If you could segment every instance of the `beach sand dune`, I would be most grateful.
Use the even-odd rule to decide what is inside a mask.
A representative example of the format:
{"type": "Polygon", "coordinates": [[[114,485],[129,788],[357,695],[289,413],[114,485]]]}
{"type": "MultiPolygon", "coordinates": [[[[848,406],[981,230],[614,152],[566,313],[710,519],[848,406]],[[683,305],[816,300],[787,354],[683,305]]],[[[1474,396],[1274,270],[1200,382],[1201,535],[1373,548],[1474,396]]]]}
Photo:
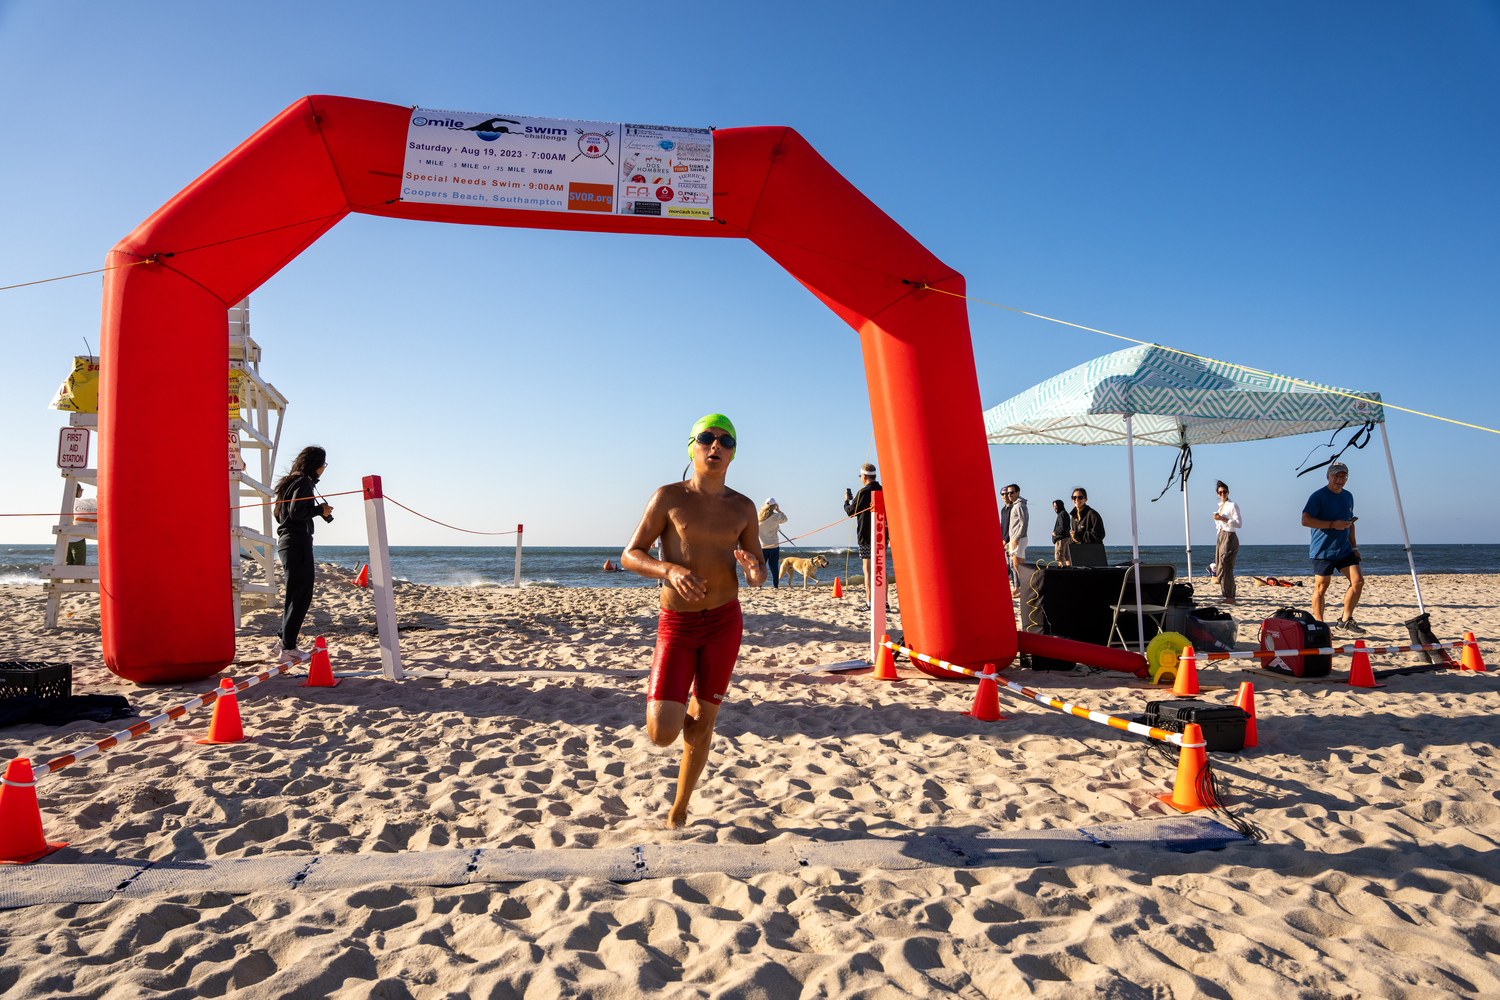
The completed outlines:
{"type": "MultiPolygon", "coordinates": [[[[1240,812],[1267,833],[1266,841],[1197,854],[1104,850],[1084,863],[894,871],[817,868],[745,879],[710,873],[621,884],[590,878],[431,889],[378,885],[333,891],[216,892],[35,907],[0,913],[0,990],[8,996],[473,997],[1079,997],[1435,997],[1500,995],[1500,784],[1494,755],[1500,703],[1493,675],[1397,676],[1378,692],[1259,676],[1260,749],[1214,759],[1240,812]]],[[[739,844],[1061,828],[1166,815],[1153,796],[1171,788],[1172,769],[1138,739],[1002,696],[1007,721],[985,725],[965,718],[974,687],[910,676],[900,684],[802,670],[865,656],[868,642],[859,600],[833,601],[827,587],[745,593],[746,643],[688,828],[670,833],[659,825],[673,793],[678,754],[652,746],[642,729],[657,598],[655,589],[449,588],[401,584],[396,597],[406,668],[429,673],[394,685],[369,676],[314,690],[280,677],[240,696],[249,743],[205,748],[206,711],[40,782],[47,835],[72,842],[67,857],[193,859],[474,847],[605,848],[676,842],[739,844]]],[[[39,587],[0,586],[0,658],[75,662],[75,691],[125,694],[143,716],[182,702],[213,684],[136,688],[110,675],[101,662],[96,599],[72,596],[60,629],[43,629],[39,587]]],[[[344,584],[350,570],[324,566],[306,634],[327,636],[336,672],[379,669],[369,595],[344,584]]],[[[1500,634],[1496,577],[1428,577],[1423,583],[1439,636],[1500,634]]],[[[1137,715],[1157,693],[1128,686],[1126,676],[1011,671],[1025,683],[1116,714],[1137,715]]],[[[124,726],[80,724],[0,730],[6,753],[44,761],[124,726]]],[[[1376,640],[1406,641],[1398,622],[1414,613],[1408,579],[1375,578],[1360,615],[1376,640]]],[[[265,610],[244,617],[237,676],[260,671],[277,615],[265,610]]],[[[1306,606],[1308,591],[1246,587],[1240,617],[1256,621],[1285,602],[1306,606]]],[[[1210,665],[1200,675],[1226,701],[1246,672],[1210,665]]]]}

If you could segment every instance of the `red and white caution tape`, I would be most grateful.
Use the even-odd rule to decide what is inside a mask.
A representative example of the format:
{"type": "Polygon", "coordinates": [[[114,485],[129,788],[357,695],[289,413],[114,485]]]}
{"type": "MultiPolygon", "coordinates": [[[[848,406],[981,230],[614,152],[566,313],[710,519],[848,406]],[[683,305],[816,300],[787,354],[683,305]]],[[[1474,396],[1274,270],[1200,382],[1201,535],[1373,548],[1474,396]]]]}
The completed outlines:
{"type": "MultiPolygon", "coordinates": [[[[180,718],[194,709],[211,704],[216,701],[224,689],[216,688],[196,698],[73,753],[64,755],[34,767],[33,774],[36,779],[56,772],[67,766],[139,737],[169,721],[180,718]]],[[[278,665],[236,685],[233,691],[236,695],[256,685],[290,670],[293,664],[278,665]]]]}
{"type": "Polygon", "coordinates": [[[1027,698],[1047,707],[1091,721],[1178,746],[1184,746],[1181,734],[1148,726],[1092,710],[1042,694],[1024,686],[1001,678],[997,675],[988,675],[920,653],[888,641],[882,644],[895,652],[905,653],[911,657],[946,670],[978,678],[991,676],[1002,690],[1027,698]]]}

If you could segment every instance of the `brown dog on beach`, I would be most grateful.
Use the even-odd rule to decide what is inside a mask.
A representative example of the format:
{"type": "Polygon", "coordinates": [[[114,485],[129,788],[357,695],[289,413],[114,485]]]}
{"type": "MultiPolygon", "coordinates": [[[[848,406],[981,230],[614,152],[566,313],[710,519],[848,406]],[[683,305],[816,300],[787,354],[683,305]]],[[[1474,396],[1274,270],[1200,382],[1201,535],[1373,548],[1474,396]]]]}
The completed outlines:
{"type": "Polygon", "coordinates": [[[815,583],[819,582],[817,578],[817,569],[828,567],[829,561],[822,555],[815,555],[811,558],[789,557],[782,557],[780,562],[782,574],[790,580],[797,572],[802,574],[802,584],[805,589],[810,578],[815,583]]]}

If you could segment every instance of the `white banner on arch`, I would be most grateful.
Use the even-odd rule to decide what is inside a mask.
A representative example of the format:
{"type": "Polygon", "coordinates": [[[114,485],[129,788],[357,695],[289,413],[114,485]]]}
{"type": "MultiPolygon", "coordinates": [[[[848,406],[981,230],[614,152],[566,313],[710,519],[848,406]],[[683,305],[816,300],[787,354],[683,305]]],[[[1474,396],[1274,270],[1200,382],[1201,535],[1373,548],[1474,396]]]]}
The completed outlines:
{"type": "Polygon", "coordinates": [[[414,109],[408,128],[401,187],[403,201],[543,211],[579,212],[709,220],[712,216],[713,132],[707,129],[414,109]]]}

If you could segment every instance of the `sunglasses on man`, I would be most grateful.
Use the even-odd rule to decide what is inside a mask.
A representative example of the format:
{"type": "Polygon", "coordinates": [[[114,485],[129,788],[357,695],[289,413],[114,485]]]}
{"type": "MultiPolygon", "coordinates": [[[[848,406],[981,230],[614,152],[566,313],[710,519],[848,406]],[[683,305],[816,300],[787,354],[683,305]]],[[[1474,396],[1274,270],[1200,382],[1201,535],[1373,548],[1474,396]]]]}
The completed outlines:
{"type": "Polygon", "coordinates": [[[730,434],[716,435],[706,429],[695,436],[694,440],[706,448],[712,447],[713,443],[717,441],[730,451],[736,448],[736,438],[730,434]]]}

